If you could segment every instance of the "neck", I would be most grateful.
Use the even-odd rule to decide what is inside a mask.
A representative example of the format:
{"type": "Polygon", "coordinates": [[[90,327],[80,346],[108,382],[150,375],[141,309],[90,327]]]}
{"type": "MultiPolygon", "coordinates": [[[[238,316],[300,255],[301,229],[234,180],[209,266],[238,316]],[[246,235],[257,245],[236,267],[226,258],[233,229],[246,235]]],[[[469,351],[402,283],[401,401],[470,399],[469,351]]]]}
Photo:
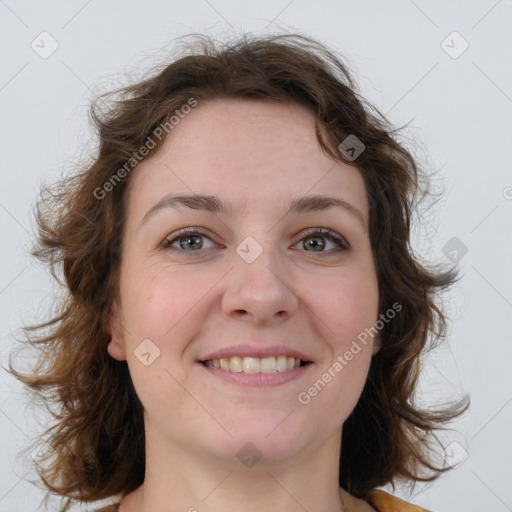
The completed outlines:
{"type": "Polygon", "coordinates": [[[204,451],[197,453],[159,438],[149,425],[146,434],[146,471],[144,483],[122,501],[120,512],[159,512],[177,510],[193,512],[242,510],[249,512],[272,510],[283,512],[321,512],[328,511],[351,512],[345,505],[343,496],[340,492],[338,476],[341,432],[336,432],[324,445],[312,447],[309,452],[296,454],[284,460],[266,460],[262,458],[250,467],[245,467],[237,458],[221,459],[205,456],[204,451]]]}

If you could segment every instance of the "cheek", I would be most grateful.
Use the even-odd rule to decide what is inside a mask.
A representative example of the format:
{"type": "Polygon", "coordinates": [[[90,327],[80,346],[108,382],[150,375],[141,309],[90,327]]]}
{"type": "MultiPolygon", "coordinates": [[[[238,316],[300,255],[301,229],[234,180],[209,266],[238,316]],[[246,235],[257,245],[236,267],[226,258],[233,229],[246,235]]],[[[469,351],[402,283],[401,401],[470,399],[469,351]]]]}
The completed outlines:
{"type": "Polygon", "coordinates": [[[330,352],[329,357],[322,360],[317,375],[299,398],[301,404],[307,403],[309,417],[322,417],[322,423],[327,431],[337,427],[348,417],[358,401],[366,381],[372,356],[372,339],[369,328],[374,326],[378,316],[378,287],[374,276],[371,272],[363,273],[352,273],[346,272],[337,279],[326,279],[311,298],[316,318],[330,352]]]}
{"type": "Polygon", "coordinates": [[[167,328],[178,320],[181,309],[186,309],[189,304],[194,301],[199,293],[196,286],[181,273],[168,271],[160,265],[147,268],[138,268],[127,270],[126,275],[130,272],[131,278],[126,280],[126,286],[124,292],[126,298],[124,302],[125,310],[129,310],[133,316],[126,320],[141,327],[145,325],[158,332],[158,327],[164,328],[166,326],[160,324],[165,321],[167,328]]]}
{"type": "Polygon", "coordinates": [[[346,346],[366,329],[374,324],[378,316],[378,288],[375,276],[372,272],[352,272],[347,270],[336,276],[331,276],[320,279],[306,278],[304,291],[311,290],[305,297],[309,297],[309,303],[315,314],[323,334],[335,352],[344,351],[346,346]]]}
{"type": "Polygon", "coordinates": [[[125,320],[131,343],[134,347],[146,338],[151,339],[163,353],[172,353],[171,361],[177,361],[177,354],[182,352],[186,341],[194,332],[200,324],[198,317],[200,313],[200,304],[208,291],[214,285],[215,281],[205,273],[197,270],[193,272],[182,268],[174,270],[162,264],[143,269],[132,269],[130,275],[135,276],[125,283],[123,309],[125,313],[125,320]]]}
{"type": "Polygon", "coordinates": [[[194,337],[200,323],[198,316],[200,309],[197,305],[205,293],[204,287],[209,281],[196,274],[182,271],[173,271],[164,265],[155,265],[145,268],[130,268],[127,264],[126,273],[131,279],[124,281],[123,298],[123,309],[127,347],[127,362],[136,392],[145,409],[152,415],[166,415],[172,408],[174,419],[187,414],[186,402],[187,396],[179,384],[185,377],[183,354],[190,339],[194,337]]]}

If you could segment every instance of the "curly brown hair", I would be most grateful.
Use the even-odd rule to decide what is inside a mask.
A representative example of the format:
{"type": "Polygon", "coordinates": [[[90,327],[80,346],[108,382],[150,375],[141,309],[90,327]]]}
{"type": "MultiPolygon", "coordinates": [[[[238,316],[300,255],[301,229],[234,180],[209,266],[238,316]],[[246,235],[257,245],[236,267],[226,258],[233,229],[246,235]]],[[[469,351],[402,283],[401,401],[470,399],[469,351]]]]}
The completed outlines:
{"type": "Polygon", "coordinates": [[[9,361],[10,372],[50,409],[56,422],[35,440],[46,440],[53,458],[36,468],[48,491],[66,499],[62,511],[67,511],[72,501],[91,502],[134,491],[143,483],[145,471],[145,443],[142,405],[133,387],[126,361],[118,361],[107,355],[109,310],[119,292],[118,283],[126,197],[133,157],[152,138],[156,152],[165,138],[155,137],[155,132],[192,98],[201,103],[220,98],[248,98],[299,103],[316,113],[316,136],[321,147],[331,157],[357,167],[364,177],[369,203],[369,232],[379,285],[379,309],[382,314],[396,302],[402,305],[401,313],[381,330],[381,350],[373,357],[362,396],[343,426],[339,484],[351,494],[364,499],[370,490],[396,480],[431,481],[451,467],[435,465],[431,437],[449,421],[461,415],[469,405],[469,396],[438,410],[422,410],[413,403],[423,355],[446,337],[446,317],[434,299],[458,279],[455,269],[426,268],[415,256],[410,244],[411,217],[418,201],[429,193],[428,181],[409,151],[397,141],[396,132],[384,115],[360,96],[343,60],[322,44],[302,35],[287,34],[267,37],[246,36],[224,46],[199,35],[184,53],[142,81],[99,96],[89,110],[99,136],[98,155],[72,175],[43,190],[36,211],[39,235],[32,254],[46,262],[66,293],[55,316],[46,322],[26,328],[23,342],[38,350],[37,362],[28,374],[19,373],[9,361]],[[366,148],[354,162],[339,147],[349,134],[357,137],[366,148]],[[109,194],[101,192],[109,182],[109,194]]]}

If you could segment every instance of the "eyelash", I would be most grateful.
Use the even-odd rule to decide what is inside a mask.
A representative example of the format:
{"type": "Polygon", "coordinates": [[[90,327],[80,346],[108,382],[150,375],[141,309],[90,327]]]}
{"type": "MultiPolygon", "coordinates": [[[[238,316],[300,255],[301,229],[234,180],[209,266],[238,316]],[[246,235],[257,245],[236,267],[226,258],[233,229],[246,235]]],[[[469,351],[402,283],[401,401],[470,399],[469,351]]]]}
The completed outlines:
{"type": "MultiPolygon", "coordinates": [[[[304,251],[316,253],[315,252],[332,254],[336,252],[349,250],[350,247],[344,238],[333,231],[325,228],[308,228],[302,237],[297,243],[307,238],[317,236],[327,238],[334,242],[338,247],[337,249],[325,251],[304,251]]],[[[185,228],[179,231],[170,238],[166,238],[160,247],[164,250],[168,250],[177,253],[187,253],[187,255],[196,256],[200,256],[201,250],[190,250],[178,249],[170,245],[187,236],[193,236],[198,235],[211,239],[208,235],[196,228],[185,228]]]]}

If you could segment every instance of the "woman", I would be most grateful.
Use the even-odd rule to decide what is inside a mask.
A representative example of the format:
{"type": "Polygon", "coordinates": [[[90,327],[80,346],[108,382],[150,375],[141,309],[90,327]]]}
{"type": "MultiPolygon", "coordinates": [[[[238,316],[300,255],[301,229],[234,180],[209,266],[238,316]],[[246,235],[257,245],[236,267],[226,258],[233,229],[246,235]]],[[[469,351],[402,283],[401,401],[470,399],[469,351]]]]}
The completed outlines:
{"type": "Polygon", "coordinates": [[[357,95],[353,81],[339,57],[315,41],[301,36],[286,35],[266,38],[247,38],[221,48],[205,38],[151,78],[117,92],[109,111],[91,110],[99,131],[100,147],[94,163],[43,196],[38,213],[40,239],[34,254],[63,270],[68,294],[57,317],[31,331],[28,341],[41,349],[40,363],[29,376],[10,370],[55,408],[56,423],[46,433],[46,457],[39,461],[40,475],[49,492],[66,498],[65,512],[73,500],[87,502],[115,498],[103,511],[137,512],[242,510],[323,511],[423,511],[376,488],[398,480],[431,481],[450,468],[435,463],[431,442],[435,431],[467,409],[467,399],[440,411],[420,410],[413,402],[421,353],[444,336],[445,318],[435,302],[436,295],[455,281],[455,271],[435,272],[419,264],[409,248],[410,217],[421,177],[412,155],[393,138],[393,130],[382,116],[357,95]]]}

